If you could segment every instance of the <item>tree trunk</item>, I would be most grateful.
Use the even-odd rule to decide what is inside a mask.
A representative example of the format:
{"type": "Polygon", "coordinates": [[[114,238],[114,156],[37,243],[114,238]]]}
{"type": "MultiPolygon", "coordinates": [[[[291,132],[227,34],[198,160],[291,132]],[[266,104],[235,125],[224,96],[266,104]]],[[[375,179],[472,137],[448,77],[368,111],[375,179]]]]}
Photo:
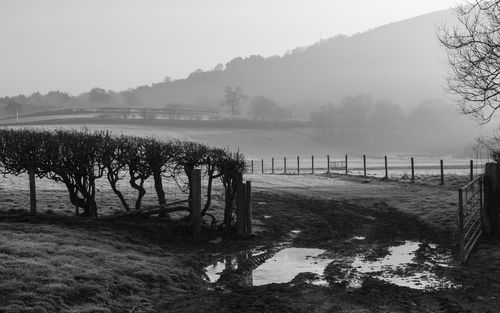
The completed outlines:
{"type": "Polygon", "coordinates": [[[119,198],[121,203],[127,212],[130,211],[130,208],[123,195],[120,190],[118,190],[117,186],[118,178],[117,180],[117,175],[111,174],[108,171],[107,177],[111,187],[113,191],[118,197],[119,198]]]}
{"type": "MultiPolygon", "coordinates": [[[[85,203],[83,198],[78,197],[77,191],[75,186],[69,183],[65,183],[66,186],[69,193],[70,198],[70,202],[78,208],[83,208],[85,207],[85,203]]],[[[78,214],[78,209],[77,212],[78,214]]]]}
{"type": "Polygon", "coordinates": [[[143,186],[144,182],[144,179],[140,178],[133,178],[133,176],[130,180],[130,182],[131,186],[139,192],[138,196],[135,203],[135,210],[139,210],[141,206],[142,199],[146,192],[143,186]],[[140,184],[138,184],[137,185],[136,180],[140,180],[140,184]]]}
{"type": "MultiPolygon", "coordinates": [[[[166,196],[163,187],[162,181],[162,177],[160,171],[154,171],[153,175],[154,181],[154,187],[157,195],[158,201],[160,206],[166,204],[166,196]]],[[[159,213],[159,217],[165,218],[169,218],[169,216],[168,212],[164,211],[159,213]]]]}
{"type": "Polygon", "coordinates": [[[208,178],[207,193],[206,195],[207,199],[205,203],[204,207],[201,213],[202,216],[205,215],[209,208],[210,208],[211,202],[212,185],[213,177],[212,173],[209,172],[208,174],[208,178]]]}

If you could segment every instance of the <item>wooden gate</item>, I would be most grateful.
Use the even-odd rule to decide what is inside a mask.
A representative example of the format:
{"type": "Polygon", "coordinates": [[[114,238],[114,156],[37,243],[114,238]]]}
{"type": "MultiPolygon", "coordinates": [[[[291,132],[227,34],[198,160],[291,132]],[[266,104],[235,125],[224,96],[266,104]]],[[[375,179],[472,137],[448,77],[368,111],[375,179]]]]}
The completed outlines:
{"type": "Polygon", "coordinates": [[[458,224],[458,232],[460,247],[460,256],[462,263],[466,263],[471,252],[479,240],[479,239],[483,233],[482,217],[483,207],[483,176],[478,176],[466,185],[458,189],[459,195],[458,224]]]}

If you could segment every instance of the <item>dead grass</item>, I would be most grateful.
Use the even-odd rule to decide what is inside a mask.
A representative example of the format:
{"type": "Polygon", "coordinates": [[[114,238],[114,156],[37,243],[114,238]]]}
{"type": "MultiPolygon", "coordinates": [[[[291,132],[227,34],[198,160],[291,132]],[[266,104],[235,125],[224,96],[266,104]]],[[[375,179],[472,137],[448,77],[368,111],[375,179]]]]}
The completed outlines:
{"type": "Polygon", "coordinates": [[[141,238],[132,238],[119,231],[104,230],[100,227],[90,228],[48,224],[22,223],[11,223],[1,222],[0,227],[0,304],[0,312],[158,312],[158,306],[169,298],[195,288],[199,288],[202,283],[200,273],[196,273],[191,266],[186,266],[185,254],[183,259],[157,244],[149,243],[141,238]]]}

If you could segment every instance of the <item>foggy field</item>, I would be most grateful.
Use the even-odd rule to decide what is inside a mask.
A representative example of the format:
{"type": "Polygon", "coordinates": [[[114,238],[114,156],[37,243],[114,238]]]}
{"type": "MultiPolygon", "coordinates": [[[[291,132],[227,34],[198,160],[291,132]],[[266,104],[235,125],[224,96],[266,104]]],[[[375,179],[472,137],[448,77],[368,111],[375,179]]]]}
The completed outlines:
{"type": "MultiPolygon", "coordinates": [[[[227,128],[197,127],[193,125],[185,127],[162,125],[141,125],[114,123],[112,124],[88,124],[84,126],[80,124],[75,124],[19,126],[8,126],[15,129],[21,128],[66,129],[79,129],[86,128],[92,130],[110,130],[115,136],[120,134],[163,139],[172,138],[191,141],[242,152],[248,160],[254,160],[257,167],[261,159],[265,159],[266,167],[270,169],[271,158],[275,158],[277,166],[282,167],[283,157],[287,157],[288,166],[292,171],[296,166],[296,157],[300,156],[303,165],[307,170],[311,164],[310,157],[314,155],[320,167],[326,169],[326,156],[330,155],[332,161],[344,161],[344,155],[348,153],[350,167],[358,169],[362,166],[362,155],[366,154],[368,158],[367,167],[380,168],[383,164],[383,156],[387,155],[389,159],[389,166],[399,168],[410,165],[410,157],[415,157],[416,161],[415,165],[425,168],[439,166],[439,160],[444,158],[445,166],[467,167],[470,159],[479,164],[488,161],[484,155],[472,156],[472,150],[464,147],[468,145],[473,146],[473,141],[457,141],[458,145],[453,142],[448,142],[446,146],[439,143],[432,143],[432,145],[441,145],[442,150],[429,150],[430,146],[420,149],[416,146],[409,150],[405,146],[388,148],[378,147],[369,144],[364,148],[356,140],[352,139],[352,144],[340,143],[335,143],[335,135],[330,136],[331,141],[323,140],[317,136],[317,130],[306,127],[276,128],[263,129],[247,128],[227,128]]],[[[435,174],[435,171],[428,171],[422,174],[435,174]]],[[[379,141],[385,135],[381,134],[376,137],[379,141]]],[[[465,174],[462,170],[452,174],[465,174]]],[[[426,139],[430,143],[432,139],[426,139]]]]}
{"type": "MultiPolygon", "coordinates": [[[[192,141],[206,144],[209,146],[214,146],[242,152],[248,159],[286,155],[292,156],[309,154],[309,151],[316,153],[325,155],[334,153],[334,148],[321,143],[312,138],[312,131],[306,128],[296,129],[266,129],[262,130],[256,129],[233,129],[191,128],[151,126],[139,125],[87,125],[85,127],[91,130],[110,130],[113,134],[118,135],[122,134],[145,137],[149,136],[161,139],[173,138],[192,141]]],[[[35,126],[47,129],[55,129],[59,128],[70,129],[81,129],[83,125],[62,125],[58,126],[35,126]]]]}

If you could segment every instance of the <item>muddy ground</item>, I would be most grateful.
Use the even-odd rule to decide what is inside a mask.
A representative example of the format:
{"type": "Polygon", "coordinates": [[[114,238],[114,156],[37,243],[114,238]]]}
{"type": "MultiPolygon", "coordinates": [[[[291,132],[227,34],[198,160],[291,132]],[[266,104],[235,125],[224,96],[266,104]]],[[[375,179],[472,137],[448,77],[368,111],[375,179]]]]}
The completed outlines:
{"type": "Polygon", "coordinates": [[[500,238],[484,238],[466,266],[458,263],[455,233],[457,198],[456,186],[462,181],[440,187],[432,178],[413,185],[409,182],[322,175],[249,175],[248,179],[253,181],[253,212],[254,236],[249,239],[238,239],[206,229],[201,242],[193,242],[183,224],[159,219],[85,220],[52,212],[37,217],[19,216],[20,212],[3,208],[0,224],[0,312],[335,312],[500,312],[500,238]],[[313,262],[328,264],[322,274],[301,273],[288,282],[253,286],[259,266],[274,258],[280,250],[293,247],[321,249],[321,253],[313,262]],[[393,247],[415,242],[416,248],[411,264],[395,268],[385,267],[369,273],[362,272],[360,263],[386,259],[393,247]],[[204,269],[223,260],[230,262],[218,275],[217,280],[211,282],[204,269]],[[424,275],[412,281],[411,288],[394,284],[397,278],[411,277],[420,273],[424,275]],[[437,281],[422,290],[422,285],[433,280],[437,281]]]}

